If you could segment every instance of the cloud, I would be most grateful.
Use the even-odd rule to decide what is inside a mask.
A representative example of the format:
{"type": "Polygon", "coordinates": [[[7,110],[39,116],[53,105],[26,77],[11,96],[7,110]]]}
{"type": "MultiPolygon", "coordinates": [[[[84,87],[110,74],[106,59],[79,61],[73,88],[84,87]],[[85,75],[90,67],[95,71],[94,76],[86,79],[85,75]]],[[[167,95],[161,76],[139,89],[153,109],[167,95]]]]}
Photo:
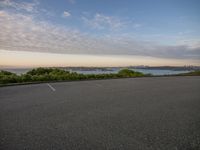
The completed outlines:
{"type": "Polygon", "coordinates": [[[62,16],[66,18],[67,17],[71,16],[71,15],[68,11],[64,11],[62,15],[62,16]]]}
{"type": "Polygon", "coordinates": [[[10,0],[4,0],[0,1],[0,6],[4,8],[13,8],[17,10],[23,10],[29,12],[37,12],[37,5],[39,5],[39,2],[36,0],[35,0],[31,3],[32,2],[17,2],[10,0]]]}
{"type": "Polygon", "coordinates": [[[83,54],[106,55],[132,55],[149,56],[161,58],[193,59],[200,59],[200,45],[196,43],[195,47],[190,46],[192,45],[183,44],[171,46],[161,45],[151,42],[140,41],[128,36],[119,34],[112,34],[102,37],[94,37],[87,33],[81,32],[77,30],[50,23],[44,20],[40,21],[31,15],[26,15],[18,13],[14,13],[6,11],[0,11],[0,49],[18,51],[43,52],[53,53],[68,54],[83,54]]]}
{"type": "Polygon", "coordinates": [[[101,14],[98,13],[94,15],[93,18],[82,17],[82,20],[88,25],[93,28],[98,29],[106,29],[106,28],[114,30],[115,29],[117,29],[123,27],[125,24],[125,22],[121,21],[119,18],[110,16],[106,16],[102,14],[101,14]]]}
{"type": "Polygon", "coordinates": [[[138,23],[134,23],[133,26],[133,28],[138,28],[142,26],[142,25],[138,23]]]}
{"type": "Polygon", "coordinates": [[[82,15],[83,13],[82,19],[85,24],[94,29],[103,30],[109,30],[114,31],[123,29],[127,28],[131,29],[135,29],[140,27],[143,26],[139,23],[134,22],[132,19],[122,19],[118,17],[114,16],[107,16],[102,14],[96,13],[92,18],[88,12],[83,12],[82,15]]]}
{"type": "Polygon", "coordinates": [[[44,14],[49,17],[55,16],[55,13],[51,11],[39,7],[40,3],[38,0],[34,0],[31,2],[21,2],[17,1],[19,2],[12,0],[0,0],[0,8],[3,8],[3,10],[12,10],[12,12],[17,13],[22,12],[20,13],[25,13],[37,15],[44,14]]]}
{"type": "Polygon", "coordinates": [[[77,2],[74,0],[68,0],[69,3],[74,4],[77,2]]]}

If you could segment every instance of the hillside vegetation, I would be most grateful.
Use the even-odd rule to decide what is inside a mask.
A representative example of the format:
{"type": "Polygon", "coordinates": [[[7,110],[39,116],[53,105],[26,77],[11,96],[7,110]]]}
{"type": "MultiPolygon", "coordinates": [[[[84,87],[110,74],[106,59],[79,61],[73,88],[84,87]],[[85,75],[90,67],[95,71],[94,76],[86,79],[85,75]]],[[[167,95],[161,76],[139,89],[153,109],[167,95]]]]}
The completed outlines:
{"type": "Polygon", "coordinates": [[[132,70],[127,69],[123,69],[118,72],[119,73],[103,74],[90,74],[84,75],[86,74],[80,74],[75,72],[71,72],[56,68],[36,68],[38,69],[33,69],[24,74],[20,75],[17,75],[13,73],[6,71],[0,71],[0,84],[17,83],[37,82],[54,81],[64,81],[79,80],[98,79],[106,79],[117,78],[136,77],[140,77],[145,76],[144,74],[140,72],[136,72],[132,70]]]}
{"type": "Polygon", "coordinates": [[[197,71],[192,71],[187,73],[179,74],[177,75],[180,76],[200,76],[200,70],[195,70],[197,71]]]}

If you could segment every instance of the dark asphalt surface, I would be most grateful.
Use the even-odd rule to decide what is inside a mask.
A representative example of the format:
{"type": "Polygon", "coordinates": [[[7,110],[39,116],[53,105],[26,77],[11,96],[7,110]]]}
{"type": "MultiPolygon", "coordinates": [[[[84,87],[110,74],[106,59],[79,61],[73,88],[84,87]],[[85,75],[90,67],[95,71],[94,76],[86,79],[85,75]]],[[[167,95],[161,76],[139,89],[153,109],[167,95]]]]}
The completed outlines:
{"type": "Polygon", "coordinates": [[[200,77],[156,77],[152,78],[118,79],[90,81],[72,82],[50,83],[57,91],[53,91],[47,84],[42,84],[2,87],[0,89],[0,150],[65,150],[124,150],[128,149],[133,150],[200,150],[200,77]]]}

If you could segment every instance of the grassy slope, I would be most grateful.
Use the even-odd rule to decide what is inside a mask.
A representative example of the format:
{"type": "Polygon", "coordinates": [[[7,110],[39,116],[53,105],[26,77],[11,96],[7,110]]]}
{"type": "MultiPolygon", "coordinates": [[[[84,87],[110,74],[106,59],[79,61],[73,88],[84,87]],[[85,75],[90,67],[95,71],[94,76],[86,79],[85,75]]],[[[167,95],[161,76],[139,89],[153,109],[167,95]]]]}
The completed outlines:
{"type": "MultiPolygon", "coordinates": [[[[119,78],[138,77],[151,76],[153,75],[149,74],[146,75],[140,72],[132,71],[134,70],[124,69],[120,70],[118,73],[104,74],[86,74],[88,75],[83,74],[79,74],[75,72],[71,72],[60,69],[54,68],[36,68],[38,69],[33,69],[24,74],[20,75],[17,75],[13,73],[6,71],[0,71],[0,85],[15,84],[34,83],[46,82],[55,81],[69,81],[82,80],[101,79],[106,79],[119,78]]],[[[200,76],[200,70],[198,71],[192,71],[192,72],[175,75],[169,75],[172,76],[200,76]]]]}
{"type": "Polygon", "coordinates": [[[27,72],[27,73],[21,75],[17,75],[13,73],[5,71],[0,71],[0,84],[5,85],[5,84],[16,83],[26,83],[52,81],[70,81],[79,80],[98,79],[108,79],[117,78],[136,77],[140,77],[147,76],[140,72],[136,72],[131,70],[125,69],[121,70],[117,73],[105,74],[86,74],[88,75],[83,74],[79,74],[75,72],[71,72],[60,69],[54,68],[38,68],[27,72]]]}
{"type": "Polygon", "coordinates": [[[195,70],[197,71],[193,71],[186,73],[178,74],[178,76],[200,76],[200,70],[195,70]]]}

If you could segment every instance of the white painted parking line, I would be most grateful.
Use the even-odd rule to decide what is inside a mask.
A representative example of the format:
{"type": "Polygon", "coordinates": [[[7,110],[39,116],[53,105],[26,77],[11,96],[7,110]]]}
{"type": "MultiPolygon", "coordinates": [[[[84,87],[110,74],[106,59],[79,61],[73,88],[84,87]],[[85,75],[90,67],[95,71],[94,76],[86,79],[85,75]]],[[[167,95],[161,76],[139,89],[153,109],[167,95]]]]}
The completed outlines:
{"type": "Polygon", "coordinates": [[[57,90],[48,83],[47,84],[52,91],[56,91],[57,90]]]}

